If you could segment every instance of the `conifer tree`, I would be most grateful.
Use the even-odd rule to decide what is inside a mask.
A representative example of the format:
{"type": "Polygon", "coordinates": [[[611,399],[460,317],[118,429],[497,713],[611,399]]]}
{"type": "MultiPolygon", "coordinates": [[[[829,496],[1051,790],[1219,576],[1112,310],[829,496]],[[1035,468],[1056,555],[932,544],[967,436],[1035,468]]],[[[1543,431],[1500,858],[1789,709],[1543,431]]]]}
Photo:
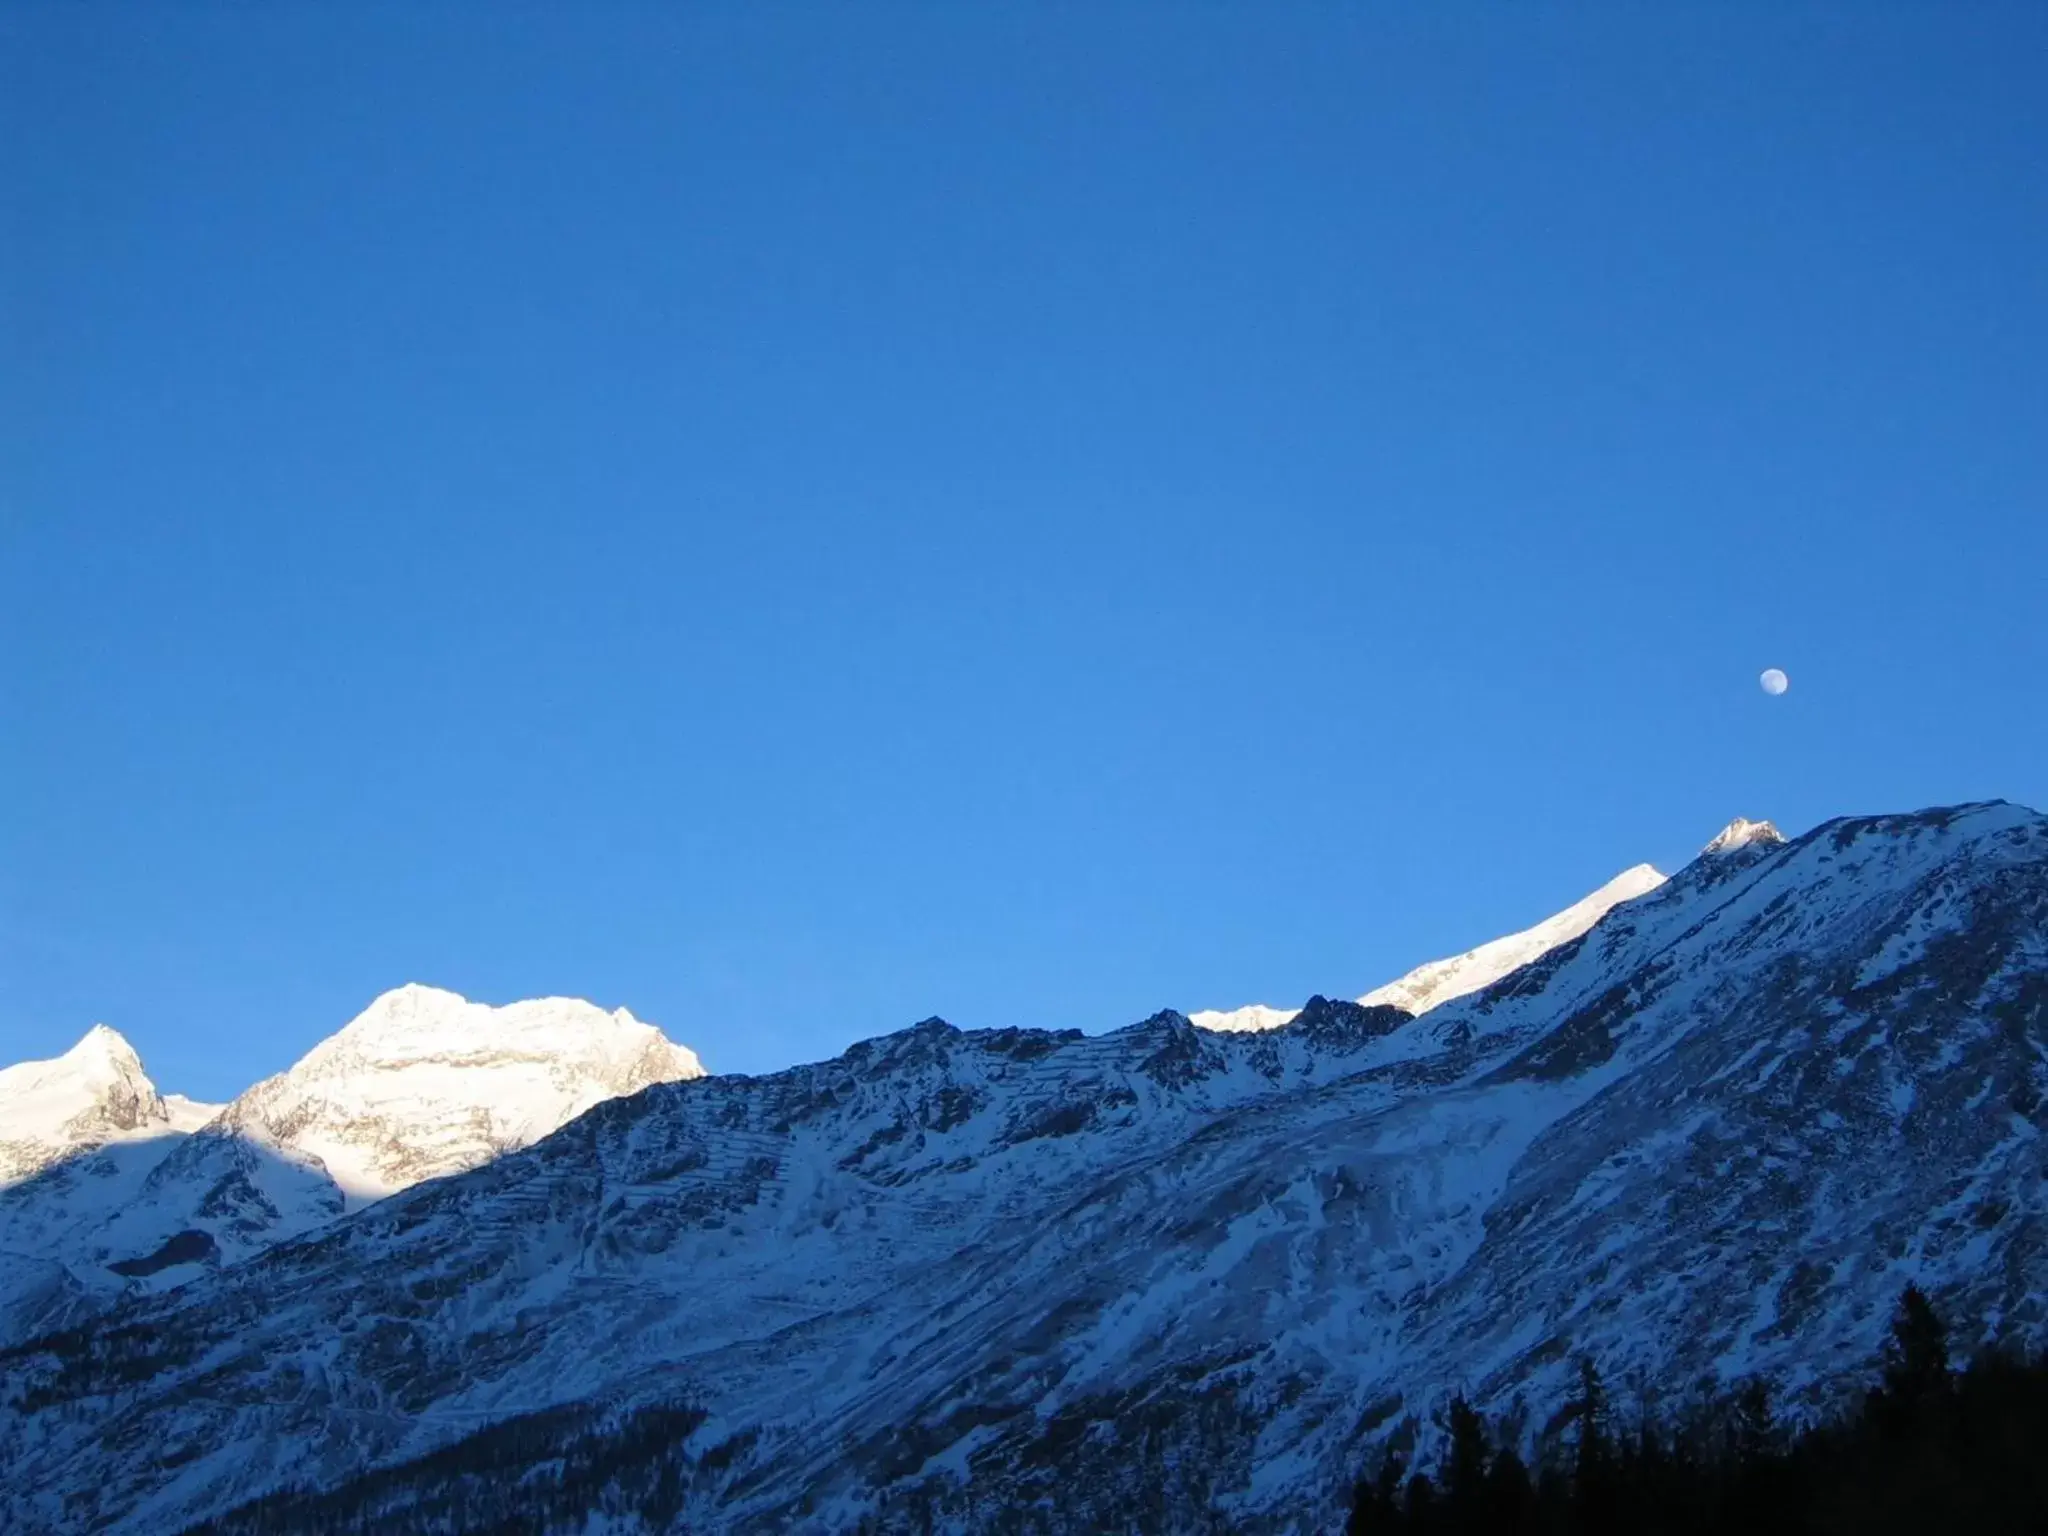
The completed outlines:
{"type": "Polygon", "coordinates": [[[1580,1389],[1572,1410],[1578,1425],[1574,1459],[1574,1475],[1580,1483],[1599,1480],[1612,1456],[1608,1438],[1608,1411],[1606,1395],[1597,1367],[1589,1356],[1580,1359],[1580,1389]]]}
{"type": "Polygon", "coordinates": [[[1580,1358],[1580,1390],[1573,1409],[1579,1427],[1574,1453],[1572,1499],[1579,1515],[1580,1528],[1594,1536],[1603,1536],[1615,1527],[1616,1514],[1613,1469],[1614,1454],[1611,1440],[1607,1396],[1596,1365],[1590,1357],[1580,1358]]]}
{"type": "Polygon", "coordinates": [[[1461,1528],[1476,1523],[1485,1504],[1487,1474],[1491,1458],[1484,1421],[1461,1393],[1450,1402],[1444,1424],[1449,1441],[1441,1472],[1444,1498],[1453,1522],[1461,1528]]]}
{"type": "Polygon", "coordinates": [[[1405,1460],[1398,1452],[1390,1450],[1383,1455],[1376,1478],[1361,1479],[1355,1488],[1349,1519],[1346,1526],[1346,1536],[1379,1536],[1404,1529],[1399,1503],[1399,1497],[1406,1470],[1405,1460]]]}
{"type": "Polygon", "coordinates": [[[1950,1367],[1945,1325],[1926,1296],[1915,1284],[1909,1284],[1902,1293],[1886,1349],[1883,1379],[1886,1395],[1910,1416],[1945,1394],[1950,1384],[1950,1367]]]}

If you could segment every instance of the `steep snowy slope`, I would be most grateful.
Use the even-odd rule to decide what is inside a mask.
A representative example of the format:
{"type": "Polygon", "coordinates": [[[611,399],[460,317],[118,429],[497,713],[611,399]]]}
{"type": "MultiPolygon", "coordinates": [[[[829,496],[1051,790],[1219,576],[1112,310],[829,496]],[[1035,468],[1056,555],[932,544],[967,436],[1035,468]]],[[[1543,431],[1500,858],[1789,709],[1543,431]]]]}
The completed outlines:
{"type": "Polygon", "coordinates": [[[495,1009],[416,984],[386,994],[284,1073],[258,1084],[223,1108],[159,1099],[120,1037],[99,1028],[59,1063],[12,1069],[47,1119],[63,1111],[73,1153],[103,1124],[134,1122],[119,1153],[110,1144],[91,1161],[51,1154],[38,1177],[0,1194],[0,1245],[38,1297],[32,1308],[0,1309],[0,1343],[20,1336],[28,1318],[48,1318],[59,1293],[72,1311],[130,1291],[167,1289],[418,1182],[468,1168],[536,1140],[604,1099],[703,1073],[695,1055],[629,1014],[570,999],[542,999],[495,1009]],[[71,1110],[88,1086],[100,1094],[95,1108],[71,1110]],[[197,1135],[171,1134],[204,1116],[197,1135]]]}
{"type": "Polygon", "coordinates": [[[1646,895],[1664,883],[1665,877],[1647,863],[1627,870],[1566,909],[1528,930],[1483,944],[1459,956],[1425,964],[1393,982],[1367,993],[1360,1001],[1367,1006],[1391,1005],[1416,1015],[1489,986],[1594,927],[1615,905],[1646,895]]]}
{"type": "Polygon", "coordinates": [[[1524,1394],[1542,1422],[1577,1351],[1593,1353],[1614,1382],[1767,1371],[1794,1400],[1821,1401],[1874,1349],[1903,1280],[2011,1338],[2048,1337],[2042,1135],[2048,1056],[2048,819],[1997,804],[1830,823],[1790,843],[1737,837],[1499,983],[1417,1017],[1317,999],[1280,1030],[1216,1034],[1166,1014],[1113,1034],[961,1033],[934,1021],[774,1078],[682,1081],[602,1105],[524,1152],[408,1192],[174,1294],[134,1301],[99,1331],[55,1336],[0,1357],[0,1527],[161,1531],[213,1516],[235,1531],[401,1530],[448,1504],[465,1466],[496,1465],[463,1499],[580,1497],[619,1530],[959,1529],[1324,1531],[1372,1438],[1461,1385],[1487,1408],[1524,1394]],[[287,1482],[329,1491],[223,1515],[287,1482]],[[575,1479],[521,1483],[571,1459],[575,1479]],[[406,1464],[461,1441],[462,1456],[406,1464]]]}
{"type": "MultiPolygon", "coordinates": [[[[1665,877],[1647,863],[1632,867],[1569,907],[1529,929],[1488,942],[1455,957],[1425,963],[1392,982],[1368,992],[1358,1000],[1364,1006],[1394,1006],[1414,1015],[1480,990],[1586,932],[1617,904],[1645,895],[1663,883],[1665,877]]],[[[1257,1031],[1281,1027],[1292,1021],[1296,1012],[1257,1004],[1226,1011],[1202,1010],[1189,1015],[1191,1022],[1202,1028],[1223,1031],[1257,1031]]],[[[1731,829],[1753,825],[1739,819],[1731,829]]]]}

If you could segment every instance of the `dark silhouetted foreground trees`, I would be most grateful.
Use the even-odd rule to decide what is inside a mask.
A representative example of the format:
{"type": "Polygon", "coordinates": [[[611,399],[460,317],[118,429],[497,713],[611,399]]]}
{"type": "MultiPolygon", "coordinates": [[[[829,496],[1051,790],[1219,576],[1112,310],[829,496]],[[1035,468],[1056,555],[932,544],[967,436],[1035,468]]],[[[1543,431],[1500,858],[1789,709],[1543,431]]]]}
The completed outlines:
{"type": "Polygon", "coordinates": [[[2048,1351],[2030,1358],[1989,1350],[1960,1372],[1951,1367],[1944,1324],[1921,1291],[1908,1286],[1896,1312],[1878,1383],[1854,1409],[1825,1424],[1794,1427],[1776,1421],[1766,1383],[1752,1380],[1669,1429],[1649,1419],[1627,1429],[1616,1427],[1606,1391],[1590,1360],[1582,1363],[1569,1440],[1533,1478],[1512,1443],[1517,1436],[1496,1432],[1460,1397],[1442,1417],[1443,1449],[1433,1477],[1391,1456],[1356,1486],[1346,1536],[1717,1536],[1721,1535],[1889,1536],[1893,1533],[2048,1533],[2048,1351]]]}

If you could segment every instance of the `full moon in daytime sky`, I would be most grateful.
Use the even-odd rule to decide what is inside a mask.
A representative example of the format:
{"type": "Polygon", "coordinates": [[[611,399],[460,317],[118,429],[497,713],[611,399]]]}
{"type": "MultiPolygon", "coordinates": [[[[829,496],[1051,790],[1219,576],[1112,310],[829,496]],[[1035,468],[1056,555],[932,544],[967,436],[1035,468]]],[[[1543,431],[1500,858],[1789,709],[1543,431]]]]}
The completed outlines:
{"type": "Polygon", "coordinates": [[[1773,667],[1765,670],[1760,674],[1759,681],[1761,688],[1768,694],[1775,696],[1784,694],[1789,686],[1789,678],[1783,670],[1773,667]]]}

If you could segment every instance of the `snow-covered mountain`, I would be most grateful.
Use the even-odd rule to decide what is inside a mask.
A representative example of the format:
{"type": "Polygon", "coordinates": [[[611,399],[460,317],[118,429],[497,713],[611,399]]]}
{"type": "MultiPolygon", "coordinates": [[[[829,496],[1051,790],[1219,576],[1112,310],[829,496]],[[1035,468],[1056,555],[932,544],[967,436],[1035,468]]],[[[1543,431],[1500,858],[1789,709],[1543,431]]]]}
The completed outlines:
{"type": "Polygon", "coordinates": [[[428,986],[408,985],[385,995],[281,1075],[257,1084],[230,1104],[223,1123],[299,1159],[319,1161],[353,1203],[381,1198],[423,1180],[463,1169],[534,1141],[606,1098],[629,1094],[651,1084],[704,1075],[696,1055],[623,1009],[609,1013],[579,999],[548,998],[492,1008],[428,986]]]}
{"type": "Polygon", "coordinates": [[[56,1063],[29,1063],[0,1074],[0,1116],[20,1178],[0,1193],[0,1274],[26,1302],[0,1305],[0,1344],[42,1322],[77,1316],[135,1289],[164,1290],[419,1182],[469,1168],[540,1138],[604,1099],[704,1073],[694,1054],[628,1013],[569,999],[545,999],[492,1008],[413,984],[386,994],[284,1073],[259,1083],[222,1107],[157,1094],[128,1043],[101,1025],[56,1063]]]}
{"type": "Polygon", "coordinates": [[[2024,1344],[2048,1339],[2048,818],[2000,803],[1831,822],[1789,842],[1737,835],[1520,970],[1421,1015],[1316,998],[1280,1029],[1214,1033],[1167,1013],[1103,1036],[1016,1030],[964,1034],[936,1019],[773,1077],[682,1080],[603,1104],[525,1150],[403,1193],[172,1293],[134,1298],[101,1325],[0,1353],[0,1525],[10,1530],[377,1532],[465,1528],[499,1510],[604,1531],[1328,1530],[1373,1441],[1461,1388],[1489,1412],[1524,1399],[1540,1431],[1582,1352],[1615,1384],[1768,1374],[1791,1404],[1827,1402],[1875,1351],[1902,1282],[1916,1278],[1947,1313],[2024,1344]]]}
{"type": "Polygon", "coordinates": [[[93,1026],[72,1049],[54,1060],[23,1063],[0,1071],[0,1344],[75,1317],[84,1291],[65,1260],[90,1246],[84,1234],[134,1199],[149,1172],[176,1144],[215,1116],[221,1107],[158,1092],[132,1047],[120,1034],[103,1024],[93,1026]]]}
{"type": "Polygon", "coordinates": [[[113,1143],[187,1134],[218,1112],[220,1106],[200,1104],[177,1095],[161,1096],[131,1046],[119,1033],[101,1023],[92,1027],[69,1051],[54,1060],[26,1062],[0,1070],[0,1189],[17,1184],[57,1161],[113,1143]]]}
{"type": "MultiPolygon", "coordinates": [[[[1663,883],[1665,877],[1647,863],[1626,870],[1584,898],[1533,927],[1491,941],[1459,955],[1426,963],[1357,999],[1363,1007],[1392,1006],[1414,1015],[1484,988],[1586,932],[1617,904],[1645,895],[1663,883]]],[[[1194,1026],[1217,1031],[1260,1031],[1281,1027],[1293,1021],[1297,1011],[1256,1004],[1232,1010],[1201,1010],[1188,1015],[1194,1026]]],[[[1739,828],[1760,826],[1776,835],[1767,823],[1753,824],[1739,818],[1720,837],[1734,836],[1739,828]]]]}
{"type": "Polygon", "coordinates": [[[1703,854],[1729,853],[1753,846],[1767,846],[1784,842],[1784,838],[1770,821],[1752,821],[1743,817],[1737,817],[1701,850],[1703,854]]]}

